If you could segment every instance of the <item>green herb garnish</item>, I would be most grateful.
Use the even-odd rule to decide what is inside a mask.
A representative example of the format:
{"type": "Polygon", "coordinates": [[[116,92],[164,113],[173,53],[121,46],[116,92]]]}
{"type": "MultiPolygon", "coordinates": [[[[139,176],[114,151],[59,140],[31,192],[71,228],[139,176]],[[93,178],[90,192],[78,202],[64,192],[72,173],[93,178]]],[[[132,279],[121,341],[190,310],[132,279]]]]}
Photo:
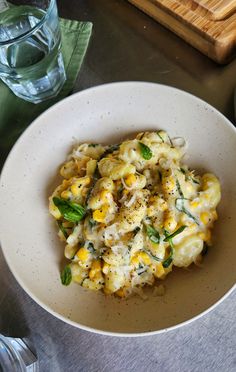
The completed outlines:
{"type": "Polygon", "coordinates": [[[67,239],[69,235],[68,234],[64,226],[63,227],[63,223],[61,221],[57,221],[59,229],[60,229],[63,234],[65,238],[66,239],[67,239]]]}
{"type": "Polygon", "coordinates": [[[176,178],[176,184],[178,192],[181,198],[184,198],[184,195],[181,188],[178,178],[176,178]]]}
{"type": "Polygon", "coordinates": [[[71,283],[72,277],[71,269],[69,265],[67,265],[67,267],[66,265],[61,273],[61,283],[66,286],[67,286],[71,283]]]}
{"type": "Polygon", "coordinates": [[[159,262],[162,262],[162,259],[152,254],[149,250],[145,249],[143,249],[150,257],[159,262]]]}
{"type": "Polygon", "coordinates": [[[152,152],[150,148],[146,145],[141,142],[137,142],[139,143],[139,147],[141,152],[142,157],[146,160],[150,160],[152,157],[152,152]]]}
{"type": "Polygon", "coordinates": [[[174,249],[173,245],[172,240],[168,241],[170,242],[170,253],[167,259],[162,262],[162,264],[164,268],[168,268],[172,262],[173,260],[174,249]]]}
{"type": "Polygon", "coordinates": [[[96,147],[100,144],[92,143],[87,146],[89,147],[96,147]]]}
{"type": "Polygon", "coordinates": [[[89,224],[90,228],[94,228],[92,227],[96,226],[97,222],[92,218],[89,219],[89,224]]]}
{"type": "Polygon", "coordinates": [[[109,154],[110,154],[118,150],[119,150],[120,144],[117,144],[109,146],[109,148],[105,150],[105,151],[102,155],[100,159],[100,160],[105,157],[109,154]]]}
{"type": "Polygon", "coordinates": [[[199,185],[200,184],[199,181],[198,182],[195,178],[191,177],[191,179],[193,182],[194,183],[199,185]]]}
{"type": "Polygon", "coordinates": [[[152,254],[148,249],[144,248],[143,247],[143,251],[147,253],[151,258],[159,262],[162,262],[162,259],[152,254]]]}
{"type": "Polygon", "coordinates": [[[186,170],[183,168],[179,168],[179,171],[185,175],[185,180],[187,181],[191,180],[194,184],[195,183],[199,185],[200,184],[198,180],[196,180],[193,176],[189,175],[192,173],[188,174],[187,174],[186,170]]]}
{"type": "Polygon", "coordinates": [[[184,231],[184,229],[187,227],[184,225],[182,226],[175,231],[175,232],[171,234],[166,236],[164,240],[164,242],[167,242],[171,240],[177,235],[184,231]]]}
{"type": "Polygon", "coordinates": [[[158,244],[160,241],[160,236],[158,231],[153,227],[149,225],[146,225],[146,228],[147,234],[149,238],[153,243],[158,244]]]}
{"type": "Polygon", "coordinates": [[[184,204],[184,200],[187,200],[184,198],[177,198],[175,201],[175,206],[177,210],[184,213],[190,218],[194,220],[197,225],[199,225],[199,223],[196,217],[195,217],[185,208],[184,204]]]}
{"type": "Polygon", "coordinates": [[[159,130],[157,133],[156,131],[156,133],[161,140],[163,144],[164,143],[164,139],[161,137],[160,132],[159,130]]]}
{"type": "Polygon", "coordinates": [[[85,215],[85,208],[79,204],[69,201],[57,197],[53,197],[53,202],[55,205],[59,210],[62,215],[67,221],[74,222],[78,222],[82,220],[85,215]]]}

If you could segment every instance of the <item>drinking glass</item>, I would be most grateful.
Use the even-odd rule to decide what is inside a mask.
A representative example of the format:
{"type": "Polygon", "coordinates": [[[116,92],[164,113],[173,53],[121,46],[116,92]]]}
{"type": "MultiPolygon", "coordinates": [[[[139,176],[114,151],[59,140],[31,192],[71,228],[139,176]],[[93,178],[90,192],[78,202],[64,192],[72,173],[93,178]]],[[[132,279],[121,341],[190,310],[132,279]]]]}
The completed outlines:
{"type": "Polygon", "coordinates": [[[60,28],[57,10],[56,0],[13,0],[9,2],[5,0],[0,0],[0,77],[16,95],[30,102],[37,103],[56,96],[61,89],[66,79],[64,66],[61,51],[61,39],[60,28]]]}
{"type": "Polygon", "coordinates": [[[36,357],[22,339],[18,338],[6,337],[0,333],[0,372],[39,372],[39,366],[38,361],[36,357]]]}

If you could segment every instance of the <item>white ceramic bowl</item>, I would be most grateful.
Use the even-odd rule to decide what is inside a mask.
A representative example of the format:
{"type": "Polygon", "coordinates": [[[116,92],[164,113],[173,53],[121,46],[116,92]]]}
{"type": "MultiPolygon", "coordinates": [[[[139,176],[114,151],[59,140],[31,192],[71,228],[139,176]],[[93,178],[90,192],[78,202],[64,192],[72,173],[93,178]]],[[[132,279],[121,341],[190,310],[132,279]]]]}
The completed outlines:
{"type": "Polygon", "coordinates": [[[232,291],[236,277],[235,227],[236,221],[236,169],[235,165],[236,147],[236,131],[232,124],[221,114],[206,103],[195,97],[186,93],[169,87],[147,83],[129,82],[105,85],[83,91],[64,100],[44,113],[28,128],[17,142],[10,154],[2,172],[0,190],[1,209],[0,214],[0,232],[2,248],[8,264],[15,277],[28,294],[40,305],[54,315],[68,323],[87,330],[108,334],[133,336],[161,332],[181,325],[200,316],[211,309],[232,291]],[[58,240],[55,223],[48,213],[48,198],[58,181],[56,174],[58,167],[65,159],[75,141],[85,141],[113,143],[130,136],[139,131],[161,129],[167,130],[171,137],[183,136],[188,142],[189,165],[195,169],[212,171],[220,178],[222,189],[222,199],[219,209],[219,219],[214,228],[214,245],[205,258],[202,270],[194,266],[190,271],[176,270],[168,276],[165,282],[167,290],[163,297],[150,297],[146,302],[137,297],[123,300],[88,291],[75,284],[65,287],[60,284],[59,272],[63,254],[63,246],[58,240]]]}

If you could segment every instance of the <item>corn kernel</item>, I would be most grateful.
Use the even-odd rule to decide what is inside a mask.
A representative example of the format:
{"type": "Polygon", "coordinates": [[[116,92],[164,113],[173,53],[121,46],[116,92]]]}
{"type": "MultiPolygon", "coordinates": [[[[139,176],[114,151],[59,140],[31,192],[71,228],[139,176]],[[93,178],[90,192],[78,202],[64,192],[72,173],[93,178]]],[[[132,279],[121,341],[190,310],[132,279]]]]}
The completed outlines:
{"type": "Polygon", "coordinates": [[[64,189],[68,187],[71,183],[71,179],[67,180],[64,179],[62,183],[62,186],[64,189]]]}
{"type": "Polygon", "coordinates": [[[61,194],[61,198],[66,199],[70,199],[72,195],[72,193],[68,190],[64,190],[61,194]]]}
{"type": "Polygon", "coordinates": [[[200,204],[200,202],[198,201],[193,201],[195,200],[191,201],[190,206],[193,208],[197,208],[200,204]]]}
{"type": "Polygon", "coordinates": [[[106,245],[110,247],[112,245],[113,241],[112,239],[107,239],[105,242],[106,245]]]}
{"type": "Polygon", "coordinates": [[[90,177],[89,176],[85,177],[84,176],[83,180],[80,181],[84,181],[82,182],[83,186],[85,186],[89,185],[90,181],[90,177]]]}
{"type": "Polygon", "coordinates": [[[80,191],[81,185],[82,184],[74,183],[71,187],[71,191],[73,195],[73,196],[77,196],[79,195],[81,190],[80,191]]]}
{"type": "Polygon", "coordinates": [[[91,159],[87,162],[86,167],[86,172],[87,176],[92,176],[94,173],[97,165],[97,161],[93,159],[91,159]]]}
{"type": "Polygon", "coordinates": [[[142,263],[146,265],[150,265],[151,261],[150,257],[149,256],[146,252],[140,252],[136,254],[131,260],[131,264],[135,266],[138,266],[140,262],[141,263],[142,263]]]}
{"type": "Polygon", "coordinates": [[[102,271],[105,275],[108,274],[108,273],[110,269],[110,265],[108,263],[104,262],[103,265],[102,271]]]}
{"type": "Polygon", "coordinates": [[[105,295],[109,295],[113,293],[110,289],[105,286],[103,287],[103,291],[105,295]]]}
{"type": "Polygon", "coordinates": [[[212,210],[212,217],[215,221],[216,220],[218,219],[218,215],[215,209],[213,212],[212,210]]]}
{"type": "Polygon", "coordinates": [[[149,198],[149,202],[151,203],[156,201],[156,197],[152,196],[149,198]]]}
{"type": "Polygon", "coordinates": [[[173,215],[173,212],[167,210],[165,214],[164,221],[164,227],[166,230],[171,232],[174,231],[177,225],[177,221],[175,219],[173,215]]]}
{"type": "Polygon", "coordinates": [[[115,292],[116,295],[122,298],[125,297],[126,293],[125,295],[125,292],[123,288],[120,288],[119,290],[115,292]]]}
{"type": "Polygon", "coordinates": [[[85,177],[78,179],[75,180],[71,186],[71,191],[74,196],[78,196],[83,190],[83,187],[88,185],[90,182],[90,177],[86,176],[85,177]]]}
{"type": "Polygon", "coordinates": [[[204,225],[208,224],[209,220],[209,213],[207,212],[202,212],[200,215],[200,219],[201,221],[204,225]]]}
{"type": "Polygon", "coordinates": [[[162,186],[164,191],[170,193],[168,192],[172,192],[175,188],[175,182],[174,177],[170,176],[168,177],[164,177],[162,182],[162,186]]]}
{"type": "Polygon", "coordinates": [[[168,209],[168,206],[165,200],[161,199],[159,199],[158,202],[158,208],[159,210],[164,212],[164,211],[168,209]]]}
{"type": "Polygon", "coordinates": [[[188,226],[188,232],[195,232],[196,230],[196,224],[192,223],[191,222],[188,226]]]}
{"type": "Polygon", "coordinates": [[[105,222],[105,218],[109,208],[110,207],[106,204],[101,207],[103,208],[98,209],[93,212],[93,219],[98,222],[105,222]]]}
{"type": "Polygon", "coordinates": [[[80,261],[84,262],[88,260],[89,256],[89,252],[86,248],[82,247],[83,248],[80,248],[76,254],[76,255],[80,261]]]}
{"type": "Polygon", "coordinates": [[[155,277],[160,278],[165,274],[165,271],[163,267],[162,263],[156,263],[155,265],[151,265],[151,268],[155,277]]]}
{"type": "Polygon", "coordinates": [[[131,260],[131,264],[135,266],[138,266],[139,264],[139,260],[137,256],[134,256],[131,260]]]}
{"type": "Polygon", "coordinates": [[[89,271],[89,277],[92,281],[94,279],[97,273],[97,271],[92,269],[89,271]]]}
{"type": "Polygon", "coordinates": [[[109,194],[109,191],[105,190],[102,190],[100,194],[100,198],[103,202],[107,202],[107,198],[109,194]]]}
{"type": "Polygon", "coordinates": [[[101,261],[99,260],[94,260],[92,263],[91,269],[93,269],[99,271],[101,270],[101,261]]]}
{"type": "Polygon", "coordinates": [[[209,230],[204,231],[206,232],[200,232],[198,235],[202,240],[207,242],[208,240],[208,243],[211,239],[211,231],[209,230]]]}
{"type": "Polygon", "coordinates": [[[93,281],[98,284],[104,283],[104,279],[101,271],[98,271],[93,277],[93,281]]]}
{"type": "Polygon", "coordinates": [[[129,192],[129,190],[125,189],[122,191],[122,195],[127,195],[129,192]]]}
{"type": "Polygon", "coordinates": [[[140,252],[138,255],[139,259],[146,265],[150,265],[151,261],[150,257],[149,256],[146,252],[140,252]]]}
{"type": "Polygon", "coordinates": [[[136,181],[136,176],[133,174],[131,174],[125,177],[125,182],[128,187],[131,187],[136,181]]]}

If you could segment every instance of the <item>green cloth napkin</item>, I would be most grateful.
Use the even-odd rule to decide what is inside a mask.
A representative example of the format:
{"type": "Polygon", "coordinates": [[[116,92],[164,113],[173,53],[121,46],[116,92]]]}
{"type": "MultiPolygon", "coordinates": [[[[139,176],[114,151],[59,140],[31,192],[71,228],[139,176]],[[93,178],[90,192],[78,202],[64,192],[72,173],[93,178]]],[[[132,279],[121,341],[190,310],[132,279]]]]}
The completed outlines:
{"type": "Polygon", "coordinates": [[[30,103],[21,99],[14,95],[10,89],[0,80],[0,167],[1,167],[8,153],[15,142],[20,135],[32,121],[44,111],[52,105],[68,95],[72,90],[74,84],[82,63],[87,49],[92,30],[92,23],[88,22],[82,22],[60,19],[62,39],[62,52],[67,78],[67,79],[63,87],[58,96],[38,104],[30,103]]]}

